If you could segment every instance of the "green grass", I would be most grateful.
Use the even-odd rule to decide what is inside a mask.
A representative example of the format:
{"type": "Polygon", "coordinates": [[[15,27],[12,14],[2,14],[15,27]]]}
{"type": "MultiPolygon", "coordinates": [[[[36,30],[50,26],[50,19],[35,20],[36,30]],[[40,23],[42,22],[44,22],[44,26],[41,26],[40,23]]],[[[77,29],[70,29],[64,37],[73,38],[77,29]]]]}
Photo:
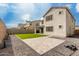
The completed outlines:
{"type": "Polygon", "coordinates": [[[36,38],[45,36],[47,35],[39,34],[16,34],[16,36],[20,37],[22,39],[34,38],[36,38]]]}

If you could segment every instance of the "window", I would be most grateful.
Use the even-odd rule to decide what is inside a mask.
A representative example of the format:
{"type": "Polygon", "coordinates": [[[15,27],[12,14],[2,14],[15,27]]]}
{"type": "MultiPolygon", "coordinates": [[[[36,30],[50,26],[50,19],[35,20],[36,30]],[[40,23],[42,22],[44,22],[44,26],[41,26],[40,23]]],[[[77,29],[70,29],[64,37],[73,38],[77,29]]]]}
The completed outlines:
{"type": "Polygon", "coordinates": [[[59,28],[62,28],[61,24],[60,26],[59,24],[59,28]]]}
{"type": "Polygon", "coordinates": [[[42,25],[44,22],[44,20],[42,20],[42,25]]]}
{"type": "Polygon", "coordinates": [[[26,29],[25,27],[24,29],[26,29]]]}
{"type": "Polygon", "coordinates": [[[52,15],[48,15],[50,16],[46,16],[46,21],[48,21],[52,20],[52,15]]]}
{"type": "Polygon", "coordinates": [[[53,26],[48,26],[50,27],[46,27],[46,31],[53,31],[53,26]]]}
{"type": "Polygon", "coordinates": [[[36,23],[36,26],[39,26],[39,23],[36,23]]]}
{"type": "Polygon", "coordinates": [[[29,24],[32,25],[32,23],[29,24]]]}
{"type": "Polygon", "coordinates": [[[62,14],[62,11],[59,11],[59,14],[62,14]]]}

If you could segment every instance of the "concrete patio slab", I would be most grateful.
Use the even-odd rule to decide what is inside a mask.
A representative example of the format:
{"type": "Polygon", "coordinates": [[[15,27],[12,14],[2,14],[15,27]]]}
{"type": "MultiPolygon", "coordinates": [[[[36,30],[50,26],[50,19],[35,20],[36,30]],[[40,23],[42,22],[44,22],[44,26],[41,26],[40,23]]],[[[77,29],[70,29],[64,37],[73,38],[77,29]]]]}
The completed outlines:
{"type": "Polygon", "coordinates": [[[45,37],[41,37],[39,38],[35,38],[23,40],[25,43],[37,52],[41,55],[50,50],[53,48],[54,48],[64,42],[65,40],[58,39],[45,37]]]}

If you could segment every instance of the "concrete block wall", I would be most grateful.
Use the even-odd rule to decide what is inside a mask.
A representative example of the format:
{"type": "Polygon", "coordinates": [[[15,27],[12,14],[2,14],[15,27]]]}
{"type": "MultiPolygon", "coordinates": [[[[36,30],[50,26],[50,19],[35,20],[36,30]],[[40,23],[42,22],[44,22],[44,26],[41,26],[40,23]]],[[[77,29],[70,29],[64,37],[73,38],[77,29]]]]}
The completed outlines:
{"type": "MultiPolygon", "coordinates": [[[[0,48],[3,48],[4,46],[4,41],[7,34],[6,30],[6,26],[5,25],[2,21],[1,19],[0,22],[0,48]]],[[[6,39],[7,39],[7,38],[6,37],[6,39]]]]}

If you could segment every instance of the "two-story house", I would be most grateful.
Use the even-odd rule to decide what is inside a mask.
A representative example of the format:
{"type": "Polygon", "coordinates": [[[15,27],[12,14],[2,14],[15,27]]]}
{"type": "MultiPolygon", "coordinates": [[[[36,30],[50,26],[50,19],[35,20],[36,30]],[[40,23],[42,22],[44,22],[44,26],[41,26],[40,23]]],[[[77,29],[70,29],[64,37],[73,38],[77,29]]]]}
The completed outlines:
{"type": "Polygon", "coordinates": [[[43,33],[43,28],[42,23],[43,25],[43,20],[36,20],[34,21],[33,21],[29,24],[31,24],[31,28],[33,28],[35,34],[36,33],[43,33]]]}
{"type": "Polygon", "coordinates": [[[27,24],[23,27],[27,29],[27,31],[31,31],[35,33],[42,33],[46,35],[58,37],[65,37],[74,35],[75,27],[75,20],[69,9],[66,7],[54,7],[50,8],[45,14],[44,13],[43,20],[39,20],[31,21],[27,26],[27,24]]]}
{"type": "Polygon", "coordinates": [[[44,17],[43,21],[44,19],[44,25],[43,23],[44,27],[43,33],[47,35],[53,36],[60,37],[72,36],[74,34],[75,26],[75,22],[74,18],[71,13],[69,9],[66,7],[53,7],[51,8],[47,11],[43,17],[44,17]]]}
{"type": "Polygon", "coordinates": [[[35,20],[33,21],[28,22],[25,24],[20,24],[19,23],[18,28],[20,28],[21,30],[24,29],[27,31],[25,32],[34,33],[43,33],[43,29],[42,24],[43,24],[43,20],[35,20]]]}

